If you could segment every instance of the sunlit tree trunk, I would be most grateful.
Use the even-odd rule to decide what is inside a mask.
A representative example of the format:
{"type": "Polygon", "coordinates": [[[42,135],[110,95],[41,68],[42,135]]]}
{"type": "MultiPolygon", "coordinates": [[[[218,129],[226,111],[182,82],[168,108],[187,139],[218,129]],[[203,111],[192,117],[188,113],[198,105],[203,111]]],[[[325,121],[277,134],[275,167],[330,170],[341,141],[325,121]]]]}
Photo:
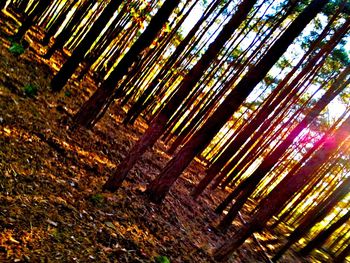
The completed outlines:
{"type": "MultiPolygon", "coordinates": [[[[330,41],[325,45],[324,45],[320,51],[307,62],[307,64],[294,80],[285,88],[281,90],[288,82],[289,80],[298,69],[308,56],[325,36],[329,29],[325,29],[299,62],[278,85],[275,90],[276,95],[270,97],[271,103],[267,103],[247,125],[243,130],[238,133],[236,137],[216,161],[208,169],[204,178],[200,182],[194,190],[192,194],[195,198],[199,196],[215,177],[223,167],[246,141],[251,136],[252,132],[256,130],[267,117],[283,100],[288,101],[291,99],[292,95],[298,91],[295,88],[297,84],[314,66],[317,61],[324,55],[329,53],[340,40],[349,27],[349,21],[347,21],[334,35],[330,41]]],[[[329,26],[330,26],[332,21],[331,19],[329,26]]]]}
{"type": "Polygon", "coordinates": [[[347,256],[350,255],[350,243],[348,243],[342,251],[334,258],[333,262],[336,263],[344,263],[347,256]]]}
{"type": "MultiPolygon", "coordinates": [[[[332,155],[349,135],[350,121],[350,116],[335,133],[334,136],[330,137],[325,143],[305,165],[295,174],[289,174],[259,203],[258,208],[247,224],[238,231],[236,233],[233,237],[219,248],[217,250],[214,254],[214,258],[219,261],[225,261],[233,251],[237,249],[251,234],[262,229],[270,218],[281,210],[287,201],[292,197],[294,193],[302,188],[306,179],[324,162],[332,155]]],[[[319,213],[312,212],[309,217],[304,220],[305,224],[297,228],[290,237],[293,241],[281,250],[282,253],[277,257],[275,256],[274,260],[277,260],[284,252],[287,248],[297,240],[294,237],[299,237],[303,234],[320,219],[324,217],[336,203],[345,196],[347,191],[343,192],[349,185],[350,181],[350,177],[342,183],[342,185],[323,203],[318,205],[319,213]]]]}
{"type": "Polygon", "coordinates": [[[122,0],[116,0],[110,2],[104,9],[96,21],[89,30],[84,38],[75,49],[70,57],[62,66],[51,81],[51,87],[53,91],[57,92],[61,90],[75,71],[84,57],[86,53],[104,28],[109,20],[117,10],[119,6],[122,2],[122,0]]]}
{"type": "Polygon", "coordinates": [[[208,18],[214,11],[220,1],[216,1],[208,11],[202,15],[202,16],[197,22],[191,29],[190,31],[177,47],[173,54],[170,57],[160,71],[154,78],[150,84],[148,85],[146,89],[129,110],[123,122],[125,124],[133,124],[136,119],[139,115],[147,106],[147,102],[151,96],[155,89],[160,83],[164,81],[164,78],[168,73],[171,68],[177,68],[177,63],[175,63],[178,59],[181,54],[182,54],[201,26],[208,18]]]}
{"type": "Polygon", "coordinates": [[[306,114],[304,118],[289,134],[277,148],[268,155],[254,172],[247,179],[237,186],[235,190],[219,205],[216,211],[222,211],[230,203],[233,198],[236,198],[235,202],[230,209],[229,213],[225,217],[220,224],[221,228],[225,228],[228,227],[248,198],[265,175],[275,166],[276,162],[285,152],[302,130],[306,128],[329,103],[332,100],[346,87],[348,81],[344,82],[344,80],[350,72],[350,66],[339,75],[339,76],[333,84],[316,104],[310,109],[308,114],[306,114]]]}
{"type": "Polygon", "coordinates": [[[264,77],[267,73],[282,55],[293,41],[301,32],[305,27],[328,1],[313,1],[293,22],[286,30],[280,38],[275,42],[262,59],[258,62],[256,66],[251,69],[247,73],[226,98],[203,126],[203,127],[194,134],[192,138],[175,156],[166,166],[160,174],[149,186],[147,190],[151,200],[155,202],[160,202],[162,201],[172,185],[197,154],[204,150],[210,141],[220,129],[238,108],[254,88],[264,77]]]}
{"type": "MultiPolygon", "coordinates": [[[[290,235],[286,244],[282,246],[273,258],[274,262],[275,261],[279,260],[288,249],[304,235],[317,223],[324,219],[331,210],[338,202],[344,198],[349,191],[350,182],[350,178],[347,178],[332,194],[316,207],[307,214],[304,218],[302,222],[290,235]]],[[[342,135],[340,139],[344,139],[344,134],[348,133],[350,127],[349,123],[349,119],[347,119],[347,131],[345,130],[342,135]]],[[[293,184],[297,185],[296,180],[292,180],[293,184]]],[[[299,182],[300,177],[296,178],[299,182]]],[[[293,187],[288,186],[288,187],[294,189],[294,185],[293,187]]],[[[343,141],[337,141],[339,143],[343,141]]],[[[267,204],[270,205],[271,203],[267,204]]]]}
{"type": "MultiPolygon", "coordinates": [[[[104,112],[106,107],[110,105],[110,100],[114,98],[115,94],[115,87],[118,81],[122,79],[128,72],[133,64],[137,62],[142,53],[152,42],[155,39],[173,11],[181,0],[167,0],[158,11],[142,34],[131,47],[108,77],[90,98],[86,101],[78,112],[74,117],[75,124],[89,127],[94,124],[94,120],[101,118],[100,114],[104,112]]],[[[121,92],[124,90],[120,89],[118,90],[121,92]]]]}
{"type": "Polygon", "coordinates": [[[73,13],[72,17],[68,22],[67,24],[57,36],[52,46],[48,49],[46,53],[43,57],[46,59],[50,59],[56,50],[58,50],[62,48],[72,35],[72,34],[87,13],[90,8],[94,5],[94,2],[91,0],[90,1],[86,1],[78,7],[76,11],[73,13]]]}
{"type": "Polygon", "coordinates": [[[60,13],[59,13],[50,27],[46,33],[45,36],[42,41],[43,45],[47,45],[49,42],[51,37],[54,36],[54,35],[62,25],[66,18],[68,13],[69,13],[76,3],[78,1],[72,1],[69,5],[67,1],[65,8],[64,6],[63,9],[60,13]]]}
{"type": "Polygon", "coordinates": [[[35,23],[39,16],[40,17],[51,4],[51,1],[45,0],[40,0],[32,11],[29,15],[24,21],[20,27],[17,32],[13,37],[16,41],[20,41],[24,36],[26,32],[30,29],[31,26],[35,24],[35,23]]]}
{"type": "Polygon", "coordinates": [[[310,241],[309,241],[307,245],[298,252],[304,256],[305,256],[311,252],[314,249],[323,245],[327,239],[328,238],[340,227],[345,223],[347,222],[350,217],[350,209],[347,213],[340,218],[334,223],[326,229],[322,230],[317,236],[310,241]]]}
{"type": "Polygon", "coordinates": [[[148,129],[142,137],[131,150],[126,157],[118,167],[118,172],[110,177],[104,187],[106,190],[115,191],[122,183],[128,172],[145,151],[155,143],[165,130],[165,126],[169,119],[183,100],[189,93],[201,77],[203,73],[209,66],[212,60],[215,58],[232,34],[244,20],[255,3],[257,1],[245,0],[238,8],[237,12],[232,17],[228,23],[224,27],[215,40],[211,44],[206,52],[186,76],[180,85],[180,87],[169,102],[164,107],[161,111],[152,121],[148,129]]]}

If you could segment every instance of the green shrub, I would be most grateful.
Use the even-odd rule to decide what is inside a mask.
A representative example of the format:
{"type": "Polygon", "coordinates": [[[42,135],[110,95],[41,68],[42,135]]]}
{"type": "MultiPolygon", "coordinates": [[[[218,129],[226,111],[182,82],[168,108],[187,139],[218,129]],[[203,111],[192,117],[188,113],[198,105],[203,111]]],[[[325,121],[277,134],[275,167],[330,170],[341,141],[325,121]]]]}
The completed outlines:
{"type": "Polygon", "coordinates": [[[101,194],[94,194],[96,195],[92,195],[90,198],[90,201],[95,204],[95,205],[100,204],[104,202],[104,196],[101,194]]]}
{"type": "Polygon", "coordinates": [[[170,260],[165,256],[157,256],[155,259],[155,263],[170,263],[170,260]]]}
{"type": "Polygon", "coordinates": [[[35,97],[37,95],[38,91],[38,87],[34,85],[30,84],[27,84],[24,88],[24,94],[28,97],[35,97]]]}
{"type": "Polygon", "coordinates": [[[25,51],[24,47],[20,44],[15,42],[14,41],[9,49],[10,52],[15,55],[18,56],[24,53],[25,51]]]}

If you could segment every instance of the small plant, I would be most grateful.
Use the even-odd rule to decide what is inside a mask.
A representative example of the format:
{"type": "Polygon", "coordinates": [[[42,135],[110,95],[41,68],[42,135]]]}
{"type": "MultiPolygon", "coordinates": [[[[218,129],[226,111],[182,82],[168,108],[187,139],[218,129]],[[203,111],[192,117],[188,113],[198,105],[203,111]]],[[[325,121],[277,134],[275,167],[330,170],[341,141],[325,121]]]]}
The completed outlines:
{"type": "Polygon", "coordinates": [[[101,194],[94,194],[96,195],[92,195],[90,198],[90,201],[96,205],[98,204],[102,204],[104,201],[104,196],[101,194]]]}
{"type": "Polygon", "coordinates": [[[15,42],[13,42],[10,48],[9,49],[9,50],[13,55],[18,56],[24,53],[25,51],[24,47],[20,44],[15,42]]]}
{"type": "Polygon", "coordinates": [[[38,91],[38,90],[37,86],[31,84],[27,84],[24,88],[24,94],[29,97],[35,97],[37,95],[38,91]]]}
{"type": "Polygon", "coordinates": [[[157,256],[155,259],[155,263],[170,263],[170,260],[165,256],[157,256]]]}
{"type": "Polygon", "coordinates": [[[71,96],[71,92],[67,90],[67,92],[66,90],[64,94],[66,97],[70,97],[71,96]]]}

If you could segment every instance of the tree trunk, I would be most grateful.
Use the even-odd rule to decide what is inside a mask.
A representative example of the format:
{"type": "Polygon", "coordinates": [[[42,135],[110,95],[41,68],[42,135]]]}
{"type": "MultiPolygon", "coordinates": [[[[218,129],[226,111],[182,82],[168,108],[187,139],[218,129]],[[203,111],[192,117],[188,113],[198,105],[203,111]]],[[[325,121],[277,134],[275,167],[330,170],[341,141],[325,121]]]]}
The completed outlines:
{"type": "MultiPolygon", "coordinates": [[[[193,198],[197,198],[209,184],[219,172],[222,168],[232,157],[246,141],[251,136],[252,132],[256,130],[272,111],[276,109],[276,108],[283,99],[288,98],[284,101],[289,101],[293,95],[298,91],[295,88],[298,83],[314,66],[317,61],[324,55],[330,52],[339,41],[348,28],[350,21],[347,21],[334,35],[328,44],[324,45],[320,51],[307,62],[307,64],[294,80],[275,97],[273,96],[270,97],[271,103],[267,103],[265,107],[259,111],[255,117],[248,123],[244,130],[240,131],[235,138],[229,145],[221,155],[208,169],[204,178],[200,182],[194,190],[192,194],[193,198]]],[[[306,58],[314,49],[325,36],[325,34],[328,30],[327,27],[320,35],[318,39],[314,42],[308,51],[293,69],[278,85],[275,90],[278,91],[284,87],[302,64],[306,58]]]]}
{"type": "Polygon", "coordinates": [[[69,13],[76,3],[76,1],[72,1],[68,6],[64,7],[64,10],[62,11],[61,12],[55,20],[46,33],[42,41],[42,44],[46,46],[47,45],[49,44],[50,40],[50,39],[58,30],[66,19],[68,13],[69,13]]]}
{"type": "Polygon", "coordinates": [[[93,1],[89,0],[91,1],[86,1],[80,6],[78,8],[74,13],[71,18],[63,29],[56,38],[55,41],[52,46],[51,46],[43,57],[46,59],[50,59],[56,50],[63,48],[64,44],[68,41],[72,34],[72,33],[77,27],[90,8],[93,6],[93,1]]]}
{"type": "Polygon", "coordinates": [[[335,263],[345,263],[345,262],[346,257],[350,254],[350,244],[348,243],[339,255],[336,256],[333,261],[335,263]]]}
{"type": "MultiPolygon", "coordinates": [[[[145,30],[124,56],[109,76],[89,99],[89,100],[85,102],[74,118],[76,124],[88,127],[93,123],[96,117],[100,116],[100,112],[103,112],[105,107],[110,103],[109,100],[115,96],[115,86],[119,80],[121,80],[128,72],[133,64],[138,61],[139,57],[141,57],[141,53],[149,46],[156,37],[168,19],[172,12],[177,6],[180,0],[166,0],[162,6],[155,15],[145,30]]],[[[119,92],[123,92],[123,87],[119,87],[119,92]]]]}
{"type": "Polygon", "coordinates": [[[45,0],[39,0],[37,4],[34,9],[30,14],[25,20],[20,27],[17,32],[13,37],[15,41],[20,42],[24,36],[25,34],[36,21],[37,18],[42,15],[45,10],[51,5],[51,1],[45,0]]]}
{"type": "Polygon", "coordinates": [[[84,38],[75,49],[72,54],[70,58],[66,61],[51,81],[51,87],[53,91],[58,92],[63,88],[78,66],[91,46],[104,28],[109,20],[117,10],[119,6],[122,2],[122,0],[114,0],[109,3],[104,9],[98,18],[94,23],[84,38]]]}
{"type": "MultiPolygon", "coordinates": [[[[249,221],[248,225],[237,233],[231,240],[227,242],[216,251],[214,255],[215,259],[223,261],[246,240],[246,238],[256,231],[264,227],[267,222],[272,216],[280,211],[293,194],[302,188],[306,179],[313,174],[314,169],[315,170],[332,155],[348,136],[349,138],[350,116],[335,133],[333,137],[330,137],[311,159],[295,174],[289,174],[260,202],[256,211],[249,221]]],[[[328,200],[318,206],[322,208],[322,212],[317,215],[325,215],[336,202],[346,195],[347,191],[344,194],[344,190],[349,186],[350,178],[347,178],[328,200]]],[[[310,218],[304,222],[310,222],[305,224],[296,231],[298,237],[303,234],[307,228],[306,226],[310,227],[310,223],[313,225],[316,221],[310,218]]],[[[278,257],[275,256],[274,260],[276,260],[283,254],[286,249],[283,249],[282,254],[278,257]]],[[[322,216],[318,216],[317,219],[323,218],[322,216]]]]}
{"type": "Polygon", "coordinates": [[[264,57],[258,62],[256,66],[249,70],[247,73],[206,122],[201,129],[196,132],[193,137],[175,156],[166,166],[160,174],[149,186],[147,191],[151,199],[156,202],[161,202],[169,190],[172,185],[197,154],[204,150],[208,144],[220,129],[238,108],[241,104],[260,81],[264,78],[267,73],[277,61],[281,57],[288,47],[307,25],[318,13],[328,1],[326,0],[314,1],[296,18],[279,39],[275,41],[264,57]]]}
{"type": "MultiPolygon", "coordinates": [[[[350,178],[347,178],[333,193],[315,208],[307,214],[304,218],[302,222],[292,233],[288,238],[287,242],[276,254],[273,258],[274,262],[275,261],[279,260],[286,251],[315,225],[316,223],[321,221],[331,210],[338,202],[344,198],[349,191],[350,182],[350,178]]],[[[293,184],[297,185],[302,183],[298,177],[298,180],[290,180],[293,184]]],[[[350,127],[349,122],[349,118],[347,121],[347,127],[348,131],[343,131],[343,133],[348,133],[350,127]]],[[[295,187],[290,187],[292,184],[288,184],[289,189],[293,189],[295,187]]],[[[271,203],[268,204],[270,207],[271,203]]],[[[343,141],[338,141],[339,143],[343,141]]]]}
{"type": "MultiPolygon", "coordinates": [[[[345,88],[347,84],[350,80],[343,82],[347,75],[350,71],[350,66],[342,72],[330,88],[326,92],[322,97],[313,107],[300,123],[292,130],[284,141],[273,151],[268,155],[254,172],[244,181],[220,204],[216,211],[217,211],[220,206],[220,211],[223,211],[224,207],[228,205],[234,197],[239,195],[239,200],[238,198],[233,206],[236,208],[231,208],[230,211],[232,213],[237,213],[254,190],[255,188],[264,177],[275,165],[277,160],[284,154],[288,147],[292,144],[294,140],[317,116],[329,103],[332,100],[345,88]]],[[[235,215],[230,214],[226,217],[234,217],[235,215]]]]}
{"type": "Polygon", "coordinates": [[[165,130],[165,126],[171,116],[176,110],[177,108],[195,85],[202,75],[205,70],[209,67],[211,62],[215,58],[232,34],[244,20],[255,3],[257,1],[245,0],[238,8],[238,10],[224,27],[218,36],[198,62],[189,72],[181,83],[179,88],[172,98],[164,107],[161,111],[152,121],[148,129],[142,137],[131,150],[126,158],[122,162],[120,165],[123,169],[118,169],[118,173],[111,176],[103,188],[110,191],[116,191],[126,176],[128,172],[145,151],[154,144],[164,131],[165,130]]]}
{"type": "Polygon", "coordinates": [[[345,223],[347,222],[350,217],[350,209],[349,211],[334,223],[329,227],[326,229],[321,231],[315,238],[308,242],[308,244],[298,252],[304,256],[308,255],[312,250],[323,245],[328,238],[340,227],[345,223]]]}

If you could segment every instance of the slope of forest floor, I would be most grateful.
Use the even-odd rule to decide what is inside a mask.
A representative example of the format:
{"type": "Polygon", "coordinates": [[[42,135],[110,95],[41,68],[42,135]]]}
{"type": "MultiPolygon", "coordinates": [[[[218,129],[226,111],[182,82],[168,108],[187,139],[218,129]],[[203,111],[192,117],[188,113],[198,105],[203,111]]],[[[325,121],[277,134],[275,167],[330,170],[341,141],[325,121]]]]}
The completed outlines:
{"type": "MultiPolygon", "coordinates": [[[[38,41],[40,32],[30,34],[26,39],[31,47],[23,54],[17,56],[9,52],[10,44],[8,37],[15,29],[15,23],[9,18],[1,18],[0,61],[0,262],[154,262],[158,256],[166,256],[172,262],[214,262],[211,256],[213,250],[230,237],[242,225],[240,221],[235,222],[227,235],[218,233],[213,230],[219,219],[212,210],[226,194],[223,190],[207,193],[194,202],[188,194],[205,169],[198,161],[194,163],[172,189],[161,206],[149,202],[142,193],[148,182],[154,178],[170,157],[165,153],[166,147],[160,142],[142,158],[130,173],[122,188],[115,193],[103,193],[101,188],[109,174],[113,173],[117,165],[146,127],[145,122],[138,121],[134,127],[126,127],[120,124],[125,112],[118,106],[114,106],[93,130],[79,129],[73,132],[68,129],[73,114],[92,92],[95,86],[93,81],[87,77],[80,85],[72,81],[59,95],[50,91],[50,80],[63,59],[57,54],[50,62],[39,58],[44,51],[38,41]]],[[[261,249],[253,239],[249,239],[232,257],[232,262],[266,262],[261,249]]],[[[302,262],[294,255],[288,253],[283,262],[302,262]]],[[[262,243],[273,238],[270,233],[256,235],[262,243]]],[[[265,243],[265,249],[269,254],[269,246],[265,243]]]]}

